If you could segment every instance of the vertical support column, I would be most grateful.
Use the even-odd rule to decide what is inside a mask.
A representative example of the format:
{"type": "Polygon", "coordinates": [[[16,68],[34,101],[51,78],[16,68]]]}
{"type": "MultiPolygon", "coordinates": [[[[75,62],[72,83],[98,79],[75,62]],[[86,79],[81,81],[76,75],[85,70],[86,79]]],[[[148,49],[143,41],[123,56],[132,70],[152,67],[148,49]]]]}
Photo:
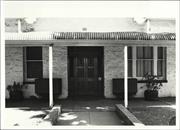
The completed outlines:
{"type": "Polygon", "coordinates": [[[128,55],[127,52],[128,54],[127,50],[128,52],[127,47],[126,45],[124,48],[124,104],[127,109],[128,105],[128,55]]]}
{"type": "Polygon", "coordinates": [[[154,73],[153,71],[154,75],[157,75],[157,63],[158,57],[157,50],[157,46],[154,46],[153,48],[153,52],[154,56],[153,54],[154,63],[153,66],[154,70],[153,68],[154,71],[154,73]]]}
{"type": "Polygon", "coordinates": [[[52,44],[50,45],[49,46],[49,107],[53,107],[53,44],[52,44]]]}

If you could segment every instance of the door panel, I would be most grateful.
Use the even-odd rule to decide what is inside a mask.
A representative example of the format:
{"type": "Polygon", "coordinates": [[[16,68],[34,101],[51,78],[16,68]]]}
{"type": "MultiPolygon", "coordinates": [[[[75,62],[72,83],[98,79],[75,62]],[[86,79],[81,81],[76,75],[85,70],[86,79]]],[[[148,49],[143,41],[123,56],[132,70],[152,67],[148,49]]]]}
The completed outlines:
{"type": "Polygon", "coordinates": [[[86,76],[87,83],[87,87],[89,91],[89,95],[93,95],[98,96],[98,86],[99,88],[97,81],[98,83],[97,77],[98,79],[97,74],[98,76],[97,61],[97,57],[91,57],[86,59],[87,63],[87,69],[86,67],[87,71],[86,76]]]}
{"type": "MultiPolygon", "coordinates": [[[[88,53],[86,50],[86,55],[81,54],[83,55],[77,54],[79,55],[73,55],[69,56],[69,95],[72,96],[102,96],[103,94],[102,88],[103,80],[98,80],[98,77],[102,77],[102,69],[100,72],[99,68],[103,69],[102,68],[104,67],[101,67],[102,63],[100,63],[100,56],[98,55],[87,55],[88,53]]],[[[84,52],[84,49],[83,50],[84,52]]]]}

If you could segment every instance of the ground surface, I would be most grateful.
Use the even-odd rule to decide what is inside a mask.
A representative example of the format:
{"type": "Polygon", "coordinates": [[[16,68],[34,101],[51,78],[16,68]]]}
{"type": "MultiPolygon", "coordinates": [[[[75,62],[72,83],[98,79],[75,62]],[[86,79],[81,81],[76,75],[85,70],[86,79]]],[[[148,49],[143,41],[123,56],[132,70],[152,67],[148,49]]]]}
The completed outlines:
{"type": "Polygon", "coordinates": [[[135,105],[130,108],[130,111],[141,121],[146,125],[169,125],[169,121],[172,120],[170,119],[176,115],[175,103],[175,99],[173,98],[162,98],[158,100],[160,101],[147,101],[145,107],[139,106],[141,107],[136,106],[135,108],[135,105]]]}
{"type": "Polygon", "coordinates": [[[169,125],[169,122],[172,117],[175,116],[175,110],[167,108],[157,107],[155,108],[150,108],[138,109],[138,110],[136,109],[130,110],[136,117],[146,125],[169,125]]]}
{"type": "MultiPolygon", "coordinates": [[[[105,117],[109,116],[111,120],[115,120],[112,124],[119,124],[123,123],[119,120],[121,122],[117,122],[117,117],[114,112],[115,110],[115,104],[123,104],[123,101],[118,99],[113,99],[115,100],[109,99],[68,99],[64,100],[59,100],[54,103],[60,105],[61,103],[63,113],[68,113],[72,115],[76,115],[78,117],[68,121],[67,120],[60,123],[61,124],[68,124],[80,125],[84,124],[85,125],[89,125],[93,124],[98,125],[98,121],[102,123],[104,125],[102,122],[108,122],[109,119],[103,118],[101,118],[103,114],[105,117]],[[96,117],[95,119],[93,115],[100,115],[96,117]]],[[[128,109],[141,121],[146,125],[168,125],[171,118],[176,115],[175,102],[175,98],[162,98],[158,100],[160,101],[146,101],[143,99],[130,99],[128,109]]],[[[47,115],[48,105],[48,101],[40,100],[23,100],[25,101],[17,102],[6,102],[6,107],[7,107],[5,112],[7,116],[6,117],[6,123],[9,125],[16,125],[20,126],[25,125],[38,125],[41,123],[43,116],[47,115]],[[23,115],[22,117],[17,119],[18,115],[23,115]]],[[[62,120],[61,116],[59,119],[62,120]]]]}
{"type": "Polygon", "coordinates": [[[40,124],[43,123],[43,119],[49,112],[49,110],[33,109],[28,108],[24,108],[20,107],[22,108],[6,108],[5,111],[6,115],[5,113],[5,117],[4,119],[6,123],[6,126],[25,126],[29,127],[42,125],[40,124]]]}
{"type": "Polygon", "coordinates": [[[79,125],[123,125],[124,122],[121,120],[120,119],[115,112],[66,112],[62,113],[60,117],[59,116],[58,121],[56,125],[76,125],[74,126],[79,125]]]}

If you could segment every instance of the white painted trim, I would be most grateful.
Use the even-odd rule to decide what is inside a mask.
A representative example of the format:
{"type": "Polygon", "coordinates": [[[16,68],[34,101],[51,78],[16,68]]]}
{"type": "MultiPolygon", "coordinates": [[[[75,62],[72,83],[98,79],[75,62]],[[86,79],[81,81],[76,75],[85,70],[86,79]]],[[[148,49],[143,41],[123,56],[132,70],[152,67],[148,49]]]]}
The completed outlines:
{"type": "Polygon", "coordinates": [[[155,46],[153,45],[162,46],[175,46],[175,40],[5,40],[5,44],[9,46],[49,46],[53,41],[54,46],[118,46],[122,45],[133,46],[155,46]]]}
{"type": "Polygon", "coordinates": [[[53,107],[53,47],[51,44],[49,47],[49,107],[53,107]]]}
{"type": "Polygon", "coordinates": [[[128,105],[128,51],[127,53],[128,49],[127,51],[127,46],[125,46],[124,49],[124,104],[127,109],[128,105]]]}
{"type": "MultiPolygon", "coordinates": [[[[22,46],[23,48],[23,74],[24,78],[23,76],[25,82],[26,81],[31,81],[29,82],[34,81],[35,81],[36,78],[28,78],[27,75],[28,75],[27,70],[27,62],[37,61],[38,62],[42,62],[43,64],[43,58],[40,60],[27,60],[26,53],[27,55],[27,47],[35,47],[33,46],[22,46]]],[[[43,65],[42,68],[43,70],[43,65]]],[[[42,47],[41,46],[41,48],[42,48],[42,47]]]]}
{"type": "Polygon", "coordinates": [[[132,56],[133,60],[132,58],[133,63],[131,64],[133,65],[132,68],[133,66],[132,71],[133,71],[132,76],[135,77],[136,77],[136,46],[132,46],[132,56]]]}
{"type": "MultiPolygon", "coordinates": [[[[158,71],[157,65],[158,59],[158,47],[167,47],[168,50],[168,46],[162,46],[154,45],[149,47],[153,47],[153,71],[154,75],[157,75],[158,71]]],[[[137,77],[136,74],[136,68],[137,70],[136,65],[137,59],[136,54],[137,56],[136,52],[137,54],[137,49],[135,49],[139,46],[138,45],[134,45],[133,47],[132,45],[133,61],[132,59],[133,63],[133,71],[132,69],[133,76],[131,77],[136,78],[139,80],[143,79],[141,78],[143,77],[137,77]]],[[[166,67],[167,67],[167,63],[166,62],[166,67]]],[[[162,78],[164,77],[159,77],[162,78]]],[[[167,68],[166,69],[167,72],[167,68]]]]}
{"type": "Polygon", "coordinates": [[[157,61],[158,57],[156,56],[158,56],[157,52],[157,48],[159,47],[155,46],[153,48],[153,62],[154,60],[153,64],[154,62],[153,67],[154,75],[157,75],[157,61]]]}

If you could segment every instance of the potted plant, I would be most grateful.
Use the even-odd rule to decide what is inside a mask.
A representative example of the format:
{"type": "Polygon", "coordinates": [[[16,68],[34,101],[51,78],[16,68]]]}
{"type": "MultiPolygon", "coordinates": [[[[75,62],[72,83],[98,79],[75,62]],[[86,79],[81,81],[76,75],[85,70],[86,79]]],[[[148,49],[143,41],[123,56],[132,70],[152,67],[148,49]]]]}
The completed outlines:
{"type": "Polygon", "coordinates": [[[143,80],[147,81],[146,82],[147,90],[144,91],[144,94],[145,100],[158,100],[158,90],[162,87],[162,83],[160,79],[159,81],[159,76],[155,75],[152,75],[148,73],[147,72],[143,78],[143,80]]]}
{"type": "Polygon", "coordinates": [[[8,92],[9,90],[10,100],[16,101],[19,101],[23,99],[23,90],[22,92],[23,85],[22,85],[19,83],[14,82],[13,85],[9,85],[7,88],[8,92]]]}

